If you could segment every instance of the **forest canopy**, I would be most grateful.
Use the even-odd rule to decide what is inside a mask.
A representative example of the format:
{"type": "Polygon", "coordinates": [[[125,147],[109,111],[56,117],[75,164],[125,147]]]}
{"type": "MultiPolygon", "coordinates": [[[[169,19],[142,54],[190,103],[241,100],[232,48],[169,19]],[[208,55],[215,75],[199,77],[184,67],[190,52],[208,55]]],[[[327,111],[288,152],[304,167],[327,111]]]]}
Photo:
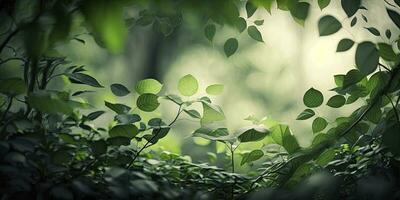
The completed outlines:
{"type": "Polygon", "coordinates": [[[361,0],[206,0],[202,1],[152,0],[2,0],[0,4],[0,179],[0,199],[287,199],[400,199],[400,69],[399,65],[400,39],[400,0],[373,1],[361,0]]]}

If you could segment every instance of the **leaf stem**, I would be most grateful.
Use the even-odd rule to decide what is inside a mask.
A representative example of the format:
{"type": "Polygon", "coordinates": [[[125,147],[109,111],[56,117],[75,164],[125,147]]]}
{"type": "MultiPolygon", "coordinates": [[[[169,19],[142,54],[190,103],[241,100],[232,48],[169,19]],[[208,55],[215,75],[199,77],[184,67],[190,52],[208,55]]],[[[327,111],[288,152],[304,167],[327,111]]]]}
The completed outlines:
{"type": "MultiPolygon", "coordinates": [[[[158,128],[157,133],[156,133],[148,140],[147,141],[143,147],[139,149],[139,150],[135,155],[132,160],[127,167],[128,168],[130,168],[143,150],[152,145],[149,145],[151,141],[155,139],[157,137],[161,130],[161,128],[158,128]]],[[[175,123],[182,111],[182,105],[180,105],[178,109],[177,115],[175,117],[168,125],[169,126],[173,125],[175,123]]]]}

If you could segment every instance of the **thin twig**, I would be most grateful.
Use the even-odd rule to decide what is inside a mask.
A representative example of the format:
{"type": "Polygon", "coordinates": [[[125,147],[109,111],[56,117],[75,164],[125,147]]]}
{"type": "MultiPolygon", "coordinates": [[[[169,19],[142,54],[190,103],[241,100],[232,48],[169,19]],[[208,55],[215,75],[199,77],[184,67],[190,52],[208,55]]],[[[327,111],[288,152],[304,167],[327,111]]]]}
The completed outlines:
{"type": "MultiPolygon", "coordinates": [[[[161,130],[161,127],[159,127],[156,133],[148,140],[147,141],[143,147],[136,153],[132,160],[127,167],[128,168],[130,168],[143,150],[152,145],[149,145],[150,143],[151,142],[157,137],[161,130]]],[[[168,126],[168,127],[174,124],[178,118],[182,111],[182,109],[181,111],[182,105],[180,105],[178,109],[177,115],[175,117],[170,123],[168,126]]]]}
{"type": "Polygon", "coordinates": [[[383,67],[385,69],[390,72],[392,71],[387,67],[384,65],[380,63],[379,62],[379,66],[383,67]]]}
{"type": "Polygon", "coordinates": [[[390,97],[386,94],[384,95],[389,99],[395,113],[396,118],[398,122],[400,122],[400,118],[398,112],[398,111],[394,103],[390,97]]]}

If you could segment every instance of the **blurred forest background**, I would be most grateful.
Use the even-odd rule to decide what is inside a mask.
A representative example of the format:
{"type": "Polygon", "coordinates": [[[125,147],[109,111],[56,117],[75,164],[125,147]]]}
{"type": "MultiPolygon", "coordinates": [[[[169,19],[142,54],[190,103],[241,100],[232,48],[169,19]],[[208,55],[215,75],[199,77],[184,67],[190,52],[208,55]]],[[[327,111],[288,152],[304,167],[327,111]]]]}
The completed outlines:
{"type": "MultiPolygon", "coordinates": [[[[367,17],[370,24],[381,30],[389,28],[394,35],[398,34],[386,13],[383,1],[370,0],[364,2],[367,6],[375,9],[367,11],[361,10],[357,14],[358,22],[355,27],[350,27],[350,21],[341,8],[339,1],[334,1],[324,10],[324,14],[331,14],[341,21],[344,27],[340,32],[328,38],[319,37],[317,23],[322,14],[316,2],[312,2],[308,18],[303,27],[297,23],[286,13],[277,9],[275,5],[270,14],[265,9],[259,9],[246,23],[253,24],[255,20],[264,20],[264,24],[258,27],[264,39],[264,43],[254,41],[245,32],[239,33],[228,26],[217,26],[217,33],[212,44],[203,35],[204,22],[189,13],[184,13],[182,25],[167,36],[152,30],[152,26],[130,26],[124,49],[121,54],[112,54],[97,45],[85,29],[76,31],[76,40],[65,45],[60,45],[57,49],[70,59],[71,64],[85,65],[89,72],[107,88],[97,89],[96,93],[85,94],[91,104],[98,108],[105,108],[104,101],[117,102],[108,87],[111,83],[120,83],[133,88],[137,81],[146,78],[154,78],[165,84],[164,90],[177,93],[176,80],[188,73],[192,74],[200,80],[200,88],[204,95],[206,84],[221,83],[226,86],[223,95],[215,97],[217,104],[221,105],[227,118],[224,122],[229,129],[234,130],[249,123],[242,116],[253,116],[257,118],[267,117],[290,125],[302,146],[307,146],[311,143],[312,135],[311,127],[304,121],[296,121],[296,117],[304,108],[301,100],[304,93],[308,88],[313,87],[325,93],[334,87],[333,75],[346,73],[354,64],[354,48],[347,52],[341,53],[335,52],[338,41],[346,37],[358,42],[368,39],[373,41],[377,38],[365,29],[366,24],[363,20],[363,14],[367,17]],[[223,53],[223,43],[227,37],[237,37],[241,42],[238,52],[228,59],[223,53]]],[[[179,121],[168,136],[151,148],[162,149],[191,156],[196,161],[202,161],[208,150],[205,145],[215,148],[205,140],[188,137],[191,133],[189,128],[191,119],[187,118],[179,121]]],[[[335,116],[347,115],[358,106],[352,104],[340,109],[330,109],[324,106],[317,114],[329,116],[332,123],[335,116]]],[[[165,102],[154,115],[172,116],[176,109],[173,104],[165,102]]],[[[0,69],[1,74],[10,74],[19,62],[15,61],[0,69]]],[[[96,122],[101,126],[111,126],[112,117],[110,112],[108,116],[104,116],[96,122]]],[[[123,97],[119,101],[135,108],[135,101],[130,97],[123,97]]],[[[127,9],[126,16],[137,16],[140,9],[134,7],[127,9]]],[[[75,89],[80,86],[70,84],[62,87],[75,89]]],[[[242,6],[241,15],[245,17],[246,13],[242,6]]],[[[58,84],[51,87],[60,87],[58,84]]]]}

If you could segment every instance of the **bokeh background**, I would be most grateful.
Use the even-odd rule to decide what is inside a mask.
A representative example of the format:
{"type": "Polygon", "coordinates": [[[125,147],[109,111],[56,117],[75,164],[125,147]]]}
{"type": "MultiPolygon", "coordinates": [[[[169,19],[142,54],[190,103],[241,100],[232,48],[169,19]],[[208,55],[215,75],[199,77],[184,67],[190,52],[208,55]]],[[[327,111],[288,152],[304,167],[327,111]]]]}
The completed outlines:
{"type": "MultiPolygon", "coordinates": [[[[215,83],[221,83],[226,86],[222,95],[213,97],[214,101],[222,107],[227,119],[222,123],[231,131],[251,123],[244,118],[252,115],[258,118],[267,117],[288,124],[303,147],[309,146],[312,138],[311,121],[297,121],[296,117],[304,108],[302,98],[306,90],[313,87],[323,92],[326,100],[335,93],[328,91],[335,87],[333,75],[342,74],[354,67],[354,47],[349,51],[342,53],[336,53],[336,46],[341,39],[348,38],[358,42],[368,39],[374,41],[385,40],[385,37],[377,37],[368,32],[365,27],[376,26],[383,35],[386,29],[390,29],[394,35],[398,35],[385,11],[384,1],[364,1],[366,8],[372,8],[367,12],[361,9],[356,15],[358,22],[356,26],[350,28],[350,21],[340,7],[340,1],[333,0],[329,6],[321,12],[315,0],[311,4],[309,15],[304,27],[295,22],[288,13],[279,10],[274,6],[271,14],[260,8],[247,22],[249,26],[256,20],[264,20],[264,24],[258,27],[264,39],[264,43],[254,41],[244,32],[239,34],[234,28],[227,26],[217,26],[217,33],[212,44],[205,38],[203,32],[204,24],[188,13],[184,14],[182,25],[167,37],[152,30],[151,26],[134,26],[130,28],[124,51],[119,54],[112,54],[97,45],[93,38],[83,30],[77,31],[77,37],[85,40],[85,44],[75,41],[57,47],[57,50],[68,57],[72,64],[86,66],[88,73],[96,77],[106,88],[95,90],[98,92],[85,94],[84,98],[99,109],[108,110],[104,105],[104,100],[123,103],[135,108],[135,95],[119,98],[112,95],[109,85],[113,83],[122,83],[133,91],[136,81],[146,78],[155,78],[164,84],[163,93],[177,93],[177,82],[179,78],[190,73],[200,81],[200,91],[195,98],[204,95],[206,86],[215,83]],[[336,34],[325,37],[319,37],[317,27],[318,19],[327,14],[333,15],[342,22],[343,28],[336,34]],[[239,41],[239,51],[228,59],[223,52],[223,44],[228,37],[236,37],[239,41]],[[362,14],[368,19],[368,23],[364,20],[362,14]]],[[[183,116],[173,128],[171,133],[152,148],[161,149],[192,156],[194,160],[202,161],[206,156],[206,151],[216,146],[203,140],[189,137],[200,125],[187,116],[183,116]]],[[[317,109],[317,115],[326,117],[332,122],[339,116],[351,112],[357,104],[336,109],[330,109],[326,106],[317,109]]],[[[155,113],[145,114],[147,118],[162,116],[172,120],[178,107],[164,100],[161,106],[155,113]]],[[[106,127],[112,125],[112,112],[95,121],[95,125],[106,127]]],[[[84,87],[69,84],[66,79],[58,78],[66,83],[65,90],[75,91],[84,87]]],[[[140,11],[133,7],[127,9],[127,15],[135,15],[140,11]]],[[[242,6],[241,15],[245,17],[245,11],[242,6]]],[[[10,62],[10,68],[14,63],[10,62]]],[[[247,148],[243,145],[242,150],[247,148]]]]}

